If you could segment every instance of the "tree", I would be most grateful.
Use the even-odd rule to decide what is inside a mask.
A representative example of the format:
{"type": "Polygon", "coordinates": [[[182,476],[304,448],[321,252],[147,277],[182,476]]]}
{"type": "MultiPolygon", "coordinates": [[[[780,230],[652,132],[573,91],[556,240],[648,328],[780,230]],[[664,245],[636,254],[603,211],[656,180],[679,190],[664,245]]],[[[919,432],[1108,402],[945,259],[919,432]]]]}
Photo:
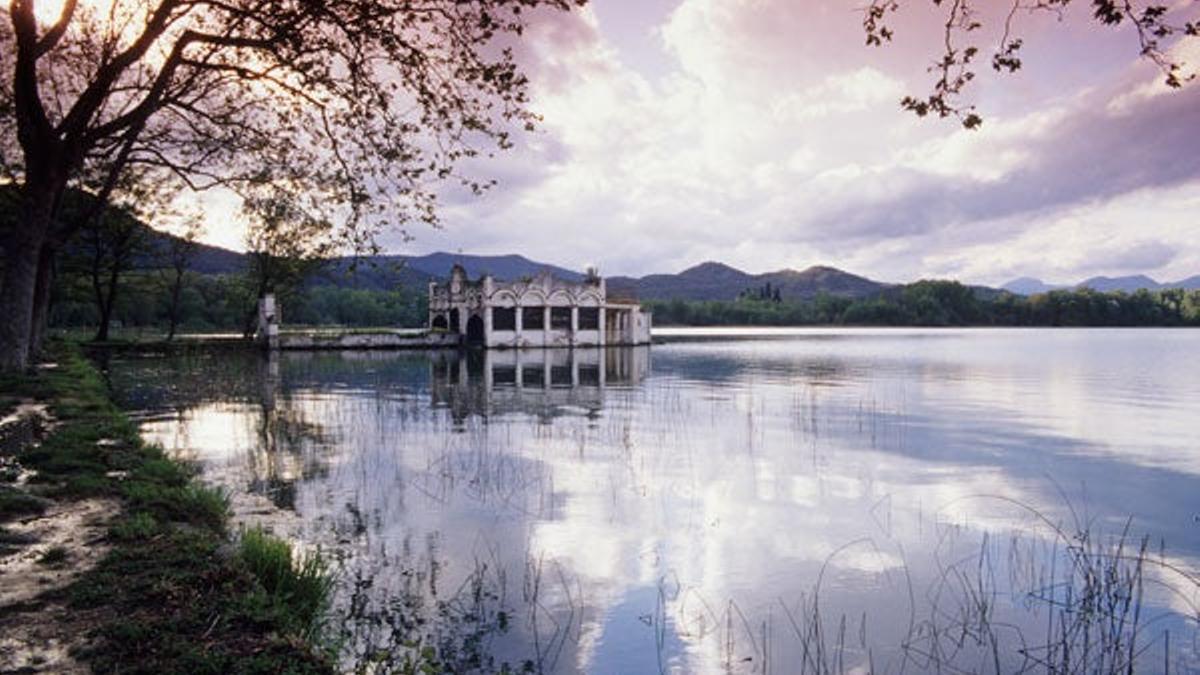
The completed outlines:
{"type": "Polygon", "coordinates": [[[87,224],[83,226],[81,250],[86,257],[86,266],[92,289],[99,319],[94,340],[101,343],[108,340],[113,313],[121,286],[121,279],[147,251],[149,230],[125,208],[109,207],[98,214],[87,224]]]}
{"type": "Polygon", "coordinates": [[[117,299],[122,287],[122,277],[152,257],[152,230],[143,219],[153,213],[166,221],[170,215],[169,205],[173,194],[168,186],[151,181],[142,171],[135,169],[123,174],[115,192],[120,196],[97,206],[94,195],[80,191],[74,191],[68,195],[59,219],[78,229],[80,235],[72,251],[77,267],[82,267],[91,284],[98,317],[96,341],[107,341],[117,299]]]}
{"type": "Polygon", "coordinates": [[[413,218],[436,223],[437,184],[449,178],[476,192],[488,186],[454,173],[459,162],[486,149],[509,148],[512,131],[537,119],[527,110],[526,81],[515,63],[511,43],[521,33],[530,10],[543,6],[565,10],[583,0],[236,0],[114,0],[102,7],[66,0],[58,17],[39,15],[37,0],[11,0],[0,28],[0,48],[11,57],[0,60],[0,169],[20,190],[17,224],[7,236],[0,304],[0,370],[26,367],[44,319],[50,261],[77,227],[55,220],[66,188],[72,185],[94,191],[99,208],[106,204],[126,170],[134,165],[177,179],[195,191],[220,186],[238,192],[270,184],[304,196],[305,207],[335,222],[347,246],[370,247],[378,230],[389,223],[402,227],[413,218]]]}
{"type": "MultiPolygon", "coordinates": [[[[963,92],[975,78],[988,21],[974,0],[932,0],[944,14],[942,52],[928,68],[935,79],[930,92],[919,96],[908,95],[902,99],[901,106],[921,117],[931,114],[944,118],[954,116],[968,129],[977,128],[983,121],[974,106],[960,103],[963,92]]],[[[1090,0],[1094,20],[1106,27],[1132,25],[1136,31],[1141,55],[1152,62],[1161,71],[1168,86],[1178,88],[1195,77],[1195,73],[1184,73],[1183,64],[1168,53],[1169,44],[1175,39],[1193,39],[1200,36],[1200,21],[1175,19],[1176,11],[1164,4],[1150,3],[1139,8],[1130,0],[1090,0]]],[[[1017,32],[1020,15],[1042,12],[1061,14],[1073,0],[1005,0],[1003,18],[996,27],[991,56],[991,68],[998,73],[1014,73],[1022,67],[1023,40],[1017,32]]],[[[896,33],[889,20],[908,0],[871,0],[863,15],[863,26],[868,46],[880,46],[891,41],[896,33]]]]}
{"type": "Polygon", "coordinates": [[[324,265],[334,247],[333,226],[329,221],[314,217],[298,206],[292,196],[278,191],[267,195],[247,199],[244,210],[251,219],[246,241],[248,259],[247,285],[251,290],[251,302],[243,326],[243,335],[251,337],[254,331],[258,300],[272,292],[281,303],[301,288],[306,280],[324,265]]]}
{"type": "Polygon", "coordinates": [[[166,341],[174,340],[180,321],[182,300],[186,277],[199,244],[198,239],[203,230],[199,219],[193,219],[186,222],[181,231],[176,235],[169,238],[160,250],[165,286],[168,293],[168,305],[167,309],[168,325],[166,341]]]}

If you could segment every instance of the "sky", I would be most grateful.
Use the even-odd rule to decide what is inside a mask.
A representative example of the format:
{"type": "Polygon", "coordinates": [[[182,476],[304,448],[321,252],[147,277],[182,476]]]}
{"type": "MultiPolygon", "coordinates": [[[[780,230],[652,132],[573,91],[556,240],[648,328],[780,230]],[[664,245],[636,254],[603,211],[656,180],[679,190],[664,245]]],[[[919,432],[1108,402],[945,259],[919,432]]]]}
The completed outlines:
{"type": "MultiPolygon", "coordinates": [[[[1090,276],[1144,273],[1166,282],[1200,274],[1200,84],[1169,91],[1153,66],[1140,58],[1133,29],[1104,29],[1089,19],[1088,3],[1076,1],[1062,17],[1043,13],[1018,16],[1017,28],[1025,40],[1025,67],[1014,75],[994,76],[985,65],[969,94],[986,120],[979,131],[965,131],[953,120],[920,119],[899,109],[900,97],[929,91],[928,65],[937,55],[939,19],[929,2],[910,1],[895,15],[896,40],[882,49],[864,46],[859,0],[595,0],[583,11],[538,13],[516,52],[531,81],[532,108],[544,118],[538,130],[517,138],[517,149],[465,167],[471,175],[500,181],[482,198],[450,198],[443,207],[441,229],[413,226],[410,240],[387,236],[381,241],[391,252],[418,254],[440,250],[479,254],[519,253],[534,259],[578,269],[595,264],[604,275],[675,272],[711,259],[754,273],[827,264],[886,282],[945,277],[996,285],[1025,274],[1053,282],[1074,282],[1090,276]]],[[[1190,65],[1200,62],[1200,40],[1190,40],[1177,54],[1190,65]]],[[[233,228],[210,228],[209,241],[237,246],[233,228]]],[[[1197,4],[1182,0],[1178,11],[1196,14],[1197,4]]],[[[985,48],[998,38],[984,30],[985,48]]]]}

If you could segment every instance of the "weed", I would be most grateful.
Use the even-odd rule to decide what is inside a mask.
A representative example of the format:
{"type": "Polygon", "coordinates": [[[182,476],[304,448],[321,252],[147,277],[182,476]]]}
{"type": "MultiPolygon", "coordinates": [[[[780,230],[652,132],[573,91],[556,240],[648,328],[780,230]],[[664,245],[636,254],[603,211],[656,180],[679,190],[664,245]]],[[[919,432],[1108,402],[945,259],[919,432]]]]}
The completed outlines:
{"type": "Polygon", "coordinates": [[[68,560],[69,554],[66,547],[56,546],[46,550],[38,560],[39,564],[50,567],[56,566],[60,566],[68,560]]]}

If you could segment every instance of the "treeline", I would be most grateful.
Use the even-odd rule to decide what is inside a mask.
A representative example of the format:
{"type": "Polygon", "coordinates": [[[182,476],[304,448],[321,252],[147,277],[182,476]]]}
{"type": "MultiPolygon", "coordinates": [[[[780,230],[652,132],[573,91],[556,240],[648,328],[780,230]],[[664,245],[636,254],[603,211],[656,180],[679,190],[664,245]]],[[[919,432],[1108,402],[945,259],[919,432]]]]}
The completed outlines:
{"type": "MultiPolygon", "coordinates": [[[[360,327],[422,327],[427,320],[427,294],[421,289],[372,290],[311,283],[297,291],[281,294],[281,317],[287,325],[340,325],[360,327]]],[[[237,332],[243,330],[248,313],[258,304],[251,279],[241,275],[204,275],[188,272],[181,289],[178,307],[179,331],[184,332],[237,332]]],[[[165,329],[170,322],[171,302],[169,279],[157,270],[140,270],[123,275],[121,293],[117,295],[112,314],[114,328],[165,329]]],[[[90,279],[81,274],[61,274],[55,283],[49,323],[55,328],[94,329],[100,321],[100,311],[90,279]]]]}
{"type": "MultiPolygon", "coordinates": [[[[276,294],[284,324],[398,327],[423,326],[427,319],[427,294],[425,288],[359,288],[352,270],[329,262],[333,242],[322,228],[296,215],[286,204],[265,203],[248,230],[243,269],[223,274],[200,274],[206,253],[198,240],[201,231],[195,222],[187,221],[170,233],[155,231],[126,204],[91,210],[94,198],[86,192],[68,191],[59,219],[78,223],[76,235],[55,256],[47,321],[51,328],[93,330],[94,340],[109,340],[109,329],[160,330],[168,340],[178,332],[253,332],[258,298],[267,291],[276,294]]],[[[15,225],[15,194],[11,187],[0,186],[0,236],[15,225]]]]}
{"type": "Polygon", "coordinates": [[[1200,290],[1171,290],[1104,293],[1088,289],[1054,291],[1027,297],[1004,292],[978,291],[955,281],[920,281],[888,290],[872,298],[854,299],[821,294],[809,301],[779,300],[748,296],[732,301],[649,301],[644,303],[654,314],[655,325],[717,326],[739,325],[786,326],[823,325],[878,326],[1200,326],[1200,290]]]}

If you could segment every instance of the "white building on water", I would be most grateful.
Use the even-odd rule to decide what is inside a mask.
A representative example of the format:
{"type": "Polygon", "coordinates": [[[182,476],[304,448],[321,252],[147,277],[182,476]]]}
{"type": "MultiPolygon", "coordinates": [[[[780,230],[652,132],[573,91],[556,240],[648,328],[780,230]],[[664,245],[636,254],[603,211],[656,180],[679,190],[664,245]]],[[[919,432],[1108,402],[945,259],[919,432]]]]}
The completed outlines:
{"type": "Polygon", "coordinates": [[[429,288],[429,328],[458,334],[466,344],[491,348],[637,345],[650,344],[651,315],[634,300],[608,298],[604,279],[593,273],[580,282],[564,281],[543,273],[533,278],[507,282],[497,281],[487,274],[472,282],[461,265],[454,265],[448,283],[431,282],[429,288]]]}

